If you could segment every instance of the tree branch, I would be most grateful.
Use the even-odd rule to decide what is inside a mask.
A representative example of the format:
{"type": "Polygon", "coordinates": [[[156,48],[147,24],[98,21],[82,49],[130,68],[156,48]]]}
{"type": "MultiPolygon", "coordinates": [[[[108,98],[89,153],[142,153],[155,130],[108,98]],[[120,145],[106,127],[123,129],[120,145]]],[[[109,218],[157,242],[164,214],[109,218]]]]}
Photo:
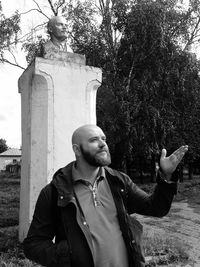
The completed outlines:
{"type": "Polygon", "coordinates": [[[2,57],[1,61],[2,59],[2,63],[3,62],[7,63],[11,65],[16,66],[22,69],[26,69],[20,65],[17,61],[16,57],[15,56],[11,50],[8,50],[8,52],[12,55],[14,62],[11,61],[2,57]]]}
{"type": "MultiPolygon", "coordinates": [[[[45,23],[40,24],[34,27],[31,32],[28,33],[24,35],[17,40],[17,42],[23,42],[24,37],[25,38],[28,39],[30,35],[31,37],[32,33],[32,32],[38,30],[45,25],[46,25],[46,21],[45,23]]],[[[15,42],[11,43],[12,44],[15,42]]]]}
{"type": "Polygon", "coordinates": [[[37,5],[38,9],[36,9],[37,11],[43,15],[48,19],[50,18],[43,12],[38,3],[34,0],[32,1],[37,5]]]}
{"type": "Polygon", "coordinates": [[[53,12],[56,17],[57,15],[57,11],[59,10],[56,11],[51,1],[52,0],[48,0],[49,6],[50,4],[51,9],[53,12]]]}
{"type": "Polygon", "coordinates": [[[187,46],[191,45],[195,37],[195,35],[198,31],[198,27],[200,23],[200,17],[199,17],[195,26],[192,32],[188,41],[183,50],[184,51],[189,47],[187,46]]]}
{"type": "Polygon", "coordinates": [[[130,85],[133,71],[134,69],[135,63],[134,58],[131,65],[131,68],[129,72],[127,84],[126,89],[127,93],[128,93],[130,89],[130,85]]]}
{"type": "Polygon", "coordinates": [[[31,9],[27,11],[20,13],[19,12],[20,17],[21,15],[25,15],[33,11],[36,11],[43,15],[48,19],[50,18],[40,10],[35,8],[34,8],[32,9],[31,9]]]}
{"type": "Polygon", "coordinates": [[[7,63],[13,66],[19,67],[21,69],[25,70],[25,68],[21,66],[17,63],[14,63],[4,58],[5,59],[1,59],[2,62],[7,63]]]}
{"type": "MultiPolygon", "coordinates": [[[[23,43],[25,38],[26,38],[26,41],[32,34],[32,32],[30,32],[17,39],[17,43],[23,43]]],[[[36,26],[31,30],[34,31],[39,28],[45,25],[46,23],[47,22],[40,24],[36,26]]],[[[16,41],[14,41],[10,43],[10,46],[16,43],[16,41]]],[[[5,46],[2,46],[2,50],[3,49],[7,48],[6,44],[5,46]]]]}
{"type": "Polygon", "coordinates": [[[58,14],[58,10],[63,4],[64,6],[65,0],[61,0],[63,1],[57,6],[56,10],[57,16],[58,14]]]}

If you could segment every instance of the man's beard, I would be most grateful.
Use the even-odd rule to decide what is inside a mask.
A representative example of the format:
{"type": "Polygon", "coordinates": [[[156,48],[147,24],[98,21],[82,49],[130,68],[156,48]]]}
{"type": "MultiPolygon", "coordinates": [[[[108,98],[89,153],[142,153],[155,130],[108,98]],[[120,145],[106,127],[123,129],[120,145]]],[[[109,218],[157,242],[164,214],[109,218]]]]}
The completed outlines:
{"type": "Polygon", "coordinates": [[[107,166],[111,163],[111,157],[108,149],[101,149],[94,155],[84,149],[82,145],[80,145],[80,149],[82,153],[83,158],[91,165],[96,167],[107,166]],[[108,154],[107,155],[106,157],[102,157],[98,155],[98,154],[103,151],[104,151],[108,154]]]}

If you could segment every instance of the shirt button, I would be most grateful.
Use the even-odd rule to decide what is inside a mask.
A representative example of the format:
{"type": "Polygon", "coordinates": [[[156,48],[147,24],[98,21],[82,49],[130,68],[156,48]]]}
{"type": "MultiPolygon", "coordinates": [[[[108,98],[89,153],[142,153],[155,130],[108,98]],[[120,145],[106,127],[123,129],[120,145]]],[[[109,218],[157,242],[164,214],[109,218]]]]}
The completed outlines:
{"type": "Polygon", "coordinates": [[[124,192],[124,189],[121,189],[121,192],[124,192]]]}
{"type": "Polygon", "coordinates": [[[135,240],[134,239],[130,242],[133,244],[135,244],[135,240]]]}
{"type": "Polygon", "coordinates": [[[65,197],[61,196],[60,195],[60,199],[63,199],[65,197]]]}
{"type": "Polygon", "coordinates": [[[86,221],[84,221],[83,224],[86,225],[87,225],[86,221]]]}

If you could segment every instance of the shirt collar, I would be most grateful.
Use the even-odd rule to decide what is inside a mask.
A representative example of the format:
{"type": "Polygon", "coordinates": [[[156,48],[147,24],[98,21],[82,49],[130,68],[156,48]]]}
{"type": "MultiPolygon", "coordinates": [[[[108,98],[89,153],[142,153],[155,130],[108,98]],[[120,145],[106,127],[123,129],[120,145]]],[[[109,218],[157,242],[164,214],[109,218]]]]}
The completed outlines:
{"type": "MultiPolygon", "coordinates": [[[[76,164],[76,163],[75,161],[72,167],[72,177],[74,182],[76,182],[82,180],[87,180],[83,178],[85,177],[81,177],[78,171],[75,166],[76,164]]],[[[101,176],[101,178],[105,178],[105,170],[102,166],[101,168],[100,166],[99,171],[96,178],[98,180],[101,176]]]]}
{"type": "Polygon", "coordinates": [[[53,42],[51,39],[51,41],[53,44],[54,45],[60,49],[64,49],[63,50],[67,48],[67,45],[66,40],[62,41],[63,42],[55,40],[53,42]]]}

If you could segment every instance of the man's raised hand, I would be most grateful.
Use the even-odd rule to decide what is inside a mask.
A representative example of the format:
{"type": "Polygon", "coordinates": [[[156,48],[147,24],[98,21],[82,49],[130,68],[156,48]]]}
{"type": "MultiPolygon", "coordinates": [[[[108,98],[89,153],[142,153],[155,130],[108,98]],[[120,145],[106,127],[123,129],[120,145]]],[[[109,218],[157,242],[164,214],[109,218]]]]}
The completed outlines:
{"type": "Polygon", "coordinates": [[[166,149],[162,149],[160,161],[160,166],[163,173],[167,179],[171,177],[172,174],[175,170],[185,154],[188,150],[188,146],[187,145],[183,145],[171,154],[170,156],[166,157],[167,153],[166,149]]]}

